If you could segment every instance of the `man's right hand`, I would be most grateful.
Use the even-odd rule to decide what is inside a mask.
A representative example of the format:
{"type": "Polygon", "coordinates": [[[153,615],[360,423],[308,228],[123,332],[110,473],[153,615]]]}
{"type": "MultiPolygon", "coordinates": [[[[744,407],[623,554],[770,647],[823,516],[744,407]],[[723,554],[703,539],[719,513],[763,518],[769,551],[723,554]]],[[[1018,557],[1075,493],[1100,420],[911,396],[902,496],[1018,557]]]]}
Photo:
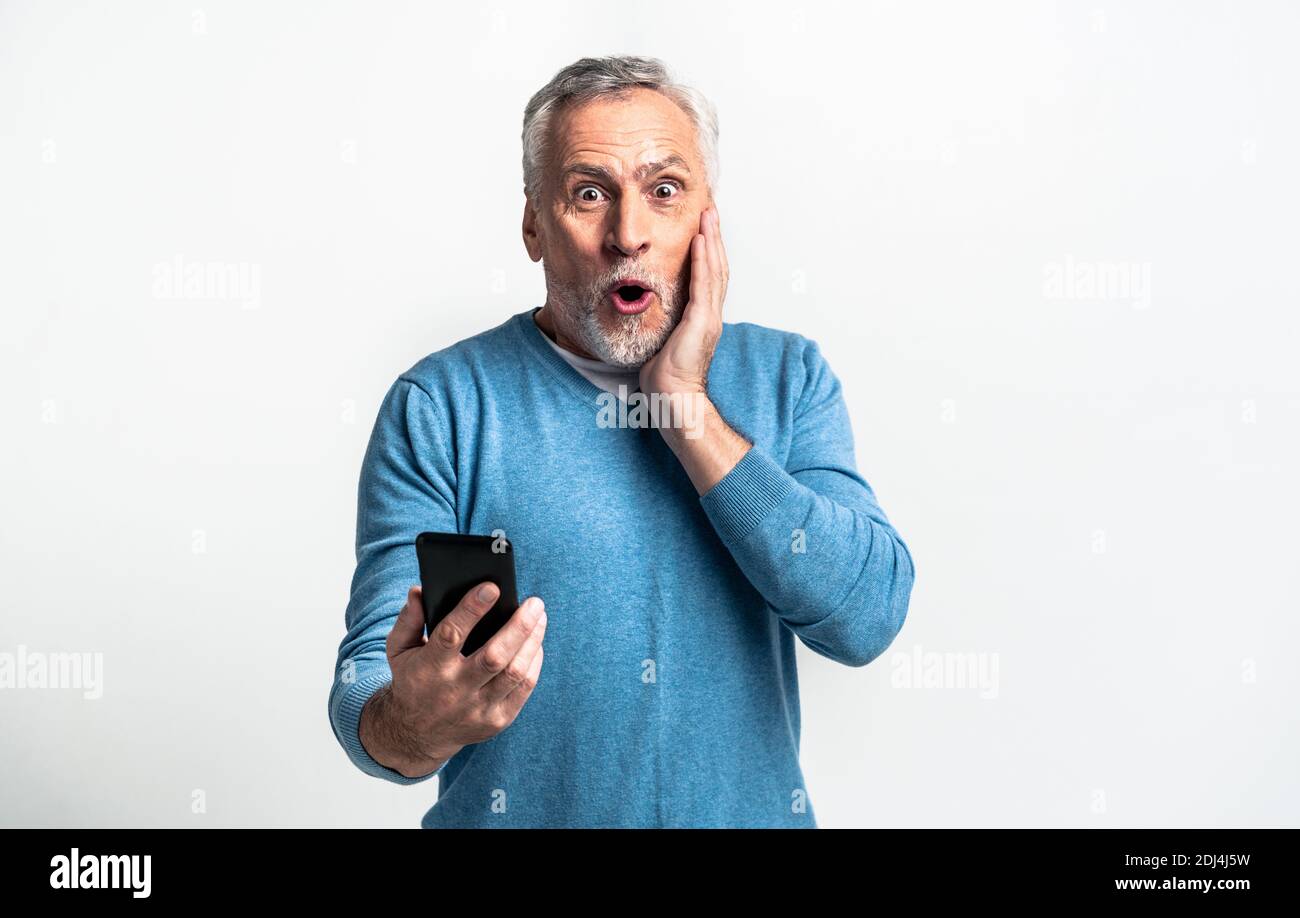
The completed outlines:
{"type": "Polygon", "coordinates": [[[411,778],[431,774],[464,746],[490,739],[513,722],[538,681],[543,660],[542,643],[546,627],[546,615],[541,597],[528,597],[499,631],[472,655],[464,656],[461,650],[471,630],[494,604],[500,592],[493,583],[482,583],[471,589],[426,639],[420,586],[413,586],[387,640],[387,656],[393,676],[392,683],[374,694],[362,710],[359,733],[362,744],[374,760],[411,778]]]}

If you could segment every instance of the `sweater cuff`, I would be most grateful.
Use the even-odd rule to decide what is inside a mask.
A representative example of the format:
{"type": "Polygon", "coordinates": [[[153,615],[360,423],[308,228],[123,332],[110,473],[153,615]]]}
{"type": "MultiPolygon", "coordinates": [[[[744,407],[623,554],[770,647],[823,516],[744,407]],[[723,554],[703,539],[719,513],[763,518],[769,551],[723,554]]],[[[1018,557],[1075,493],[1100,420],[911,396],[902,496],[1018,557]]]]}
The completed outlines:
{"type": "Polygon", "coordinates": [[[378,763],[366,750],[359,737],[359,725],[362,710],[369,699],[379,690],[391,682],[391,672],[381,671],[362,676],[354,683],[346,688],[336,709],[335,724],[340,741],[353,763],[365,773],[399,784],[406,785],[420,783],[441,772],[446,763],[427,775],[416,777],[409,777],[396,770],[378,763]]]}
{"type": "Polygon", "coordinates": [[[726,541],[741,540],[777,506],[793,488],[796,483],[790,474],[764,450],[755,443],[726,476],[700,498],[707,515],[726,541]]]}

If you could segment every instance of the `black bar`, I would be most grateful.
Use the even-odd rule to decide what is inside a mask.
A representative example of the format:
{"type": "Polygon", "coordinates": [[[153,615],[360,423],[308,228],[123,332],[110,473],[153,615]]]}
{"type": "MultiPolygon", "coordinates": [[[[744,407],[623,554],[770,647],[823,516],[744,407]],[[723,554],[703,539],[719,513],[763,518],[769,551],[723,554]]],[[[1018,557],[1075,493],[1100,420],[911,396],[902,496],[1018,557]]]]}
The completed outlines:
{"type": "MultiPolygon", "coordinates": [[[[1086,829],[822,830],[798,833],[748,830],[478,830],[421,830],[133,829],[11,829],[1,832],[0,887],[9,903],[22,898],[99,900],[253,904],[263,895],[282,893],[303,904],[388,906],[395,890],[413,890],[437,907],[436,890],[453,890],[484,908],[498,895],[505,906],[522,907],[531,900],[529,877],[545,880],[552,896],[582,888],[585,896],[603,887],[640,897],[681,888],[682,884],[729,901],[778,893],[817,901],[846,899],[866,910],[891,902],[925,908],[935,904],[1055,903],[1232,906],[1281,899],[1294,891],[1295,829],[1086,829]],[[52,888],[53,859],[70,857],[74,847],[79,855],[149,855],[149,896],[136,898],[126,875],[118,889],[52,888]]],[[[664,907],[678,900],[650,900],[664,907]]]]}

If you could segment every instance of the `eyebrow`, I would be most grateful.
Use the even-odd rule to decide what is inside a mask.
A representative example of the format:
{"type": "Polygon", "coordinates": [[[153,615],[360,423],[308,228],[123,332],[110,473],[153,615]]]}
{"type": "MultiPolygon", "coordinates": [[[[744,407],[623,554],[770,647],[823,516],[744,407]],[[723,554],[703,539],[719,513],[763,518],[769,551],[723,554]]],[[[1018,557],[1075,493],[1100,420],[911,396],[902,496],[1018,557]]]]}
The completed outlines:
{"type": "MultiPolygon", "coordinates": [[[[684,158],[676,154],[672,154],[660,161],[652,162],[641,165],[634,171],[634,180],[642,181],[649,176],[675,166],[680,167],[689,175],[690,169],[684,158]]],[[[592,164],[578,163],[569,166],[564,169],[563,176],[567,177],[572,174],[586,175],[602,179],[611,184],[616,184],[616,180],[610,171],[602,166],[592,164]]]]}

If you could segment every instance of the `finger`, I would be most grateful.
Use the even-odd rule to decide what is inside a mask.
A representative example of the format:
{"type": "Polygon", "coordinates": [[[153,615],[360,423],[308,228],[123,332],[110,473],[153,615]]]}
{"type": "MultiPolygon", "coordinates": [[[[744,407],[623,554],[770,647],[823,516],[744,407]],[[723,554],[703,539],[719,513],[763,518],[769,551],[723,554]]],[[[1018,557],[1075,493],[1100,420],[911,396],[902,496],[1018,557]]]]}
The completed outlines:
{"type": "Polygon", "coordinates": [[[410,588],[406,602],[399,614],[388,636],[386,644],[387,657],[391,660],[404,651],[423,646],[425,642],[424,633],[424,617],[421,587],[417,585],[410,588]]]}
{"type": "Polygon", "coordinates": [[[722,271],[722,264],[719,250],[720,236],[716,207],[712,207],[708,212],[705,235],[707,243],[709,269],[714,277],[720,279],[722,271]]]}
{"type": "Polygon", "coordinates": [[[713,307],[714,320],[720,324],[727,283],[727,265],[722,240],[720,226],[720,217],[714,204],[709,237],[709,245],[711,260],[711,269],[714,280],[713,295],[710,301],[713,307]]]}
{"type": "Polygon", "coordinates": [[[508,666],[481,689],[480,694],[488,702],[494,704],[501,701],[512,693],[526,678],[531,668],[532,662],[541,646],[546,632],[547,617],[544,610],[528,637],[508,666]]]}
{"type": "Polygon", "coordinates": [[[453,660],[461,653],[464,644],[470,633],[482,618],[493,606],[500,594],[499,588],[491,581],[484,581],[469,590],[453,610],[442,619],[434,628],[427,645],[433,653],[447,661],[453,660]]]}
{"type": "Polygon", "coordinates": [[[544,605],[540,597],[533,596],[524,601],[500,630],[470,657],[469,683],[476,688],[480,688],[493,679],[507,667],[529,636],[544,609],[544,605]]]}
{"type": "Polygon", "coordinates": [[[713,269],[712,258],[709,252],[709,238],[708,219],[707,214],[703,219],[707,230],[698,236],[698,254],[693,249],[691,295],[691,303],[694,309],[689,308],[681,320],[684,324],[689,322],[693,327],[701,330],[709,328],[716,321],[717,309],[715,302],[717,295],[716,277],[713,269]]]}
{"type": "Polygon", "coordinates": [[[707,252],[705,251],[706,241],[703,234],[698,234],[692,239],[691,250],[691,261],[690,294],[685,312],[682,318],[683,322],[690,318],[693,305],[705,303],[708,297],[709,287],[707,252]]]}
{"type": "Polygon", "coordinates": [[[502,707],[514,717],[530,696],[537,684],[543,664],[544,652],[544,646],[539,646],[530,666],[527,678],[509,695],[501,703],[502,707]]]}
{"type": "Polygon", "coordinates": [[[715,238],[717,251],[720,257],[721,273],[722,280],[725,293],[725,285],[729,275],[729,262],[726,253],[725,244],[721,230],[720,223],[720,218],[715,203],[714,208],[716,228],[715,226],[715,238]]]}

